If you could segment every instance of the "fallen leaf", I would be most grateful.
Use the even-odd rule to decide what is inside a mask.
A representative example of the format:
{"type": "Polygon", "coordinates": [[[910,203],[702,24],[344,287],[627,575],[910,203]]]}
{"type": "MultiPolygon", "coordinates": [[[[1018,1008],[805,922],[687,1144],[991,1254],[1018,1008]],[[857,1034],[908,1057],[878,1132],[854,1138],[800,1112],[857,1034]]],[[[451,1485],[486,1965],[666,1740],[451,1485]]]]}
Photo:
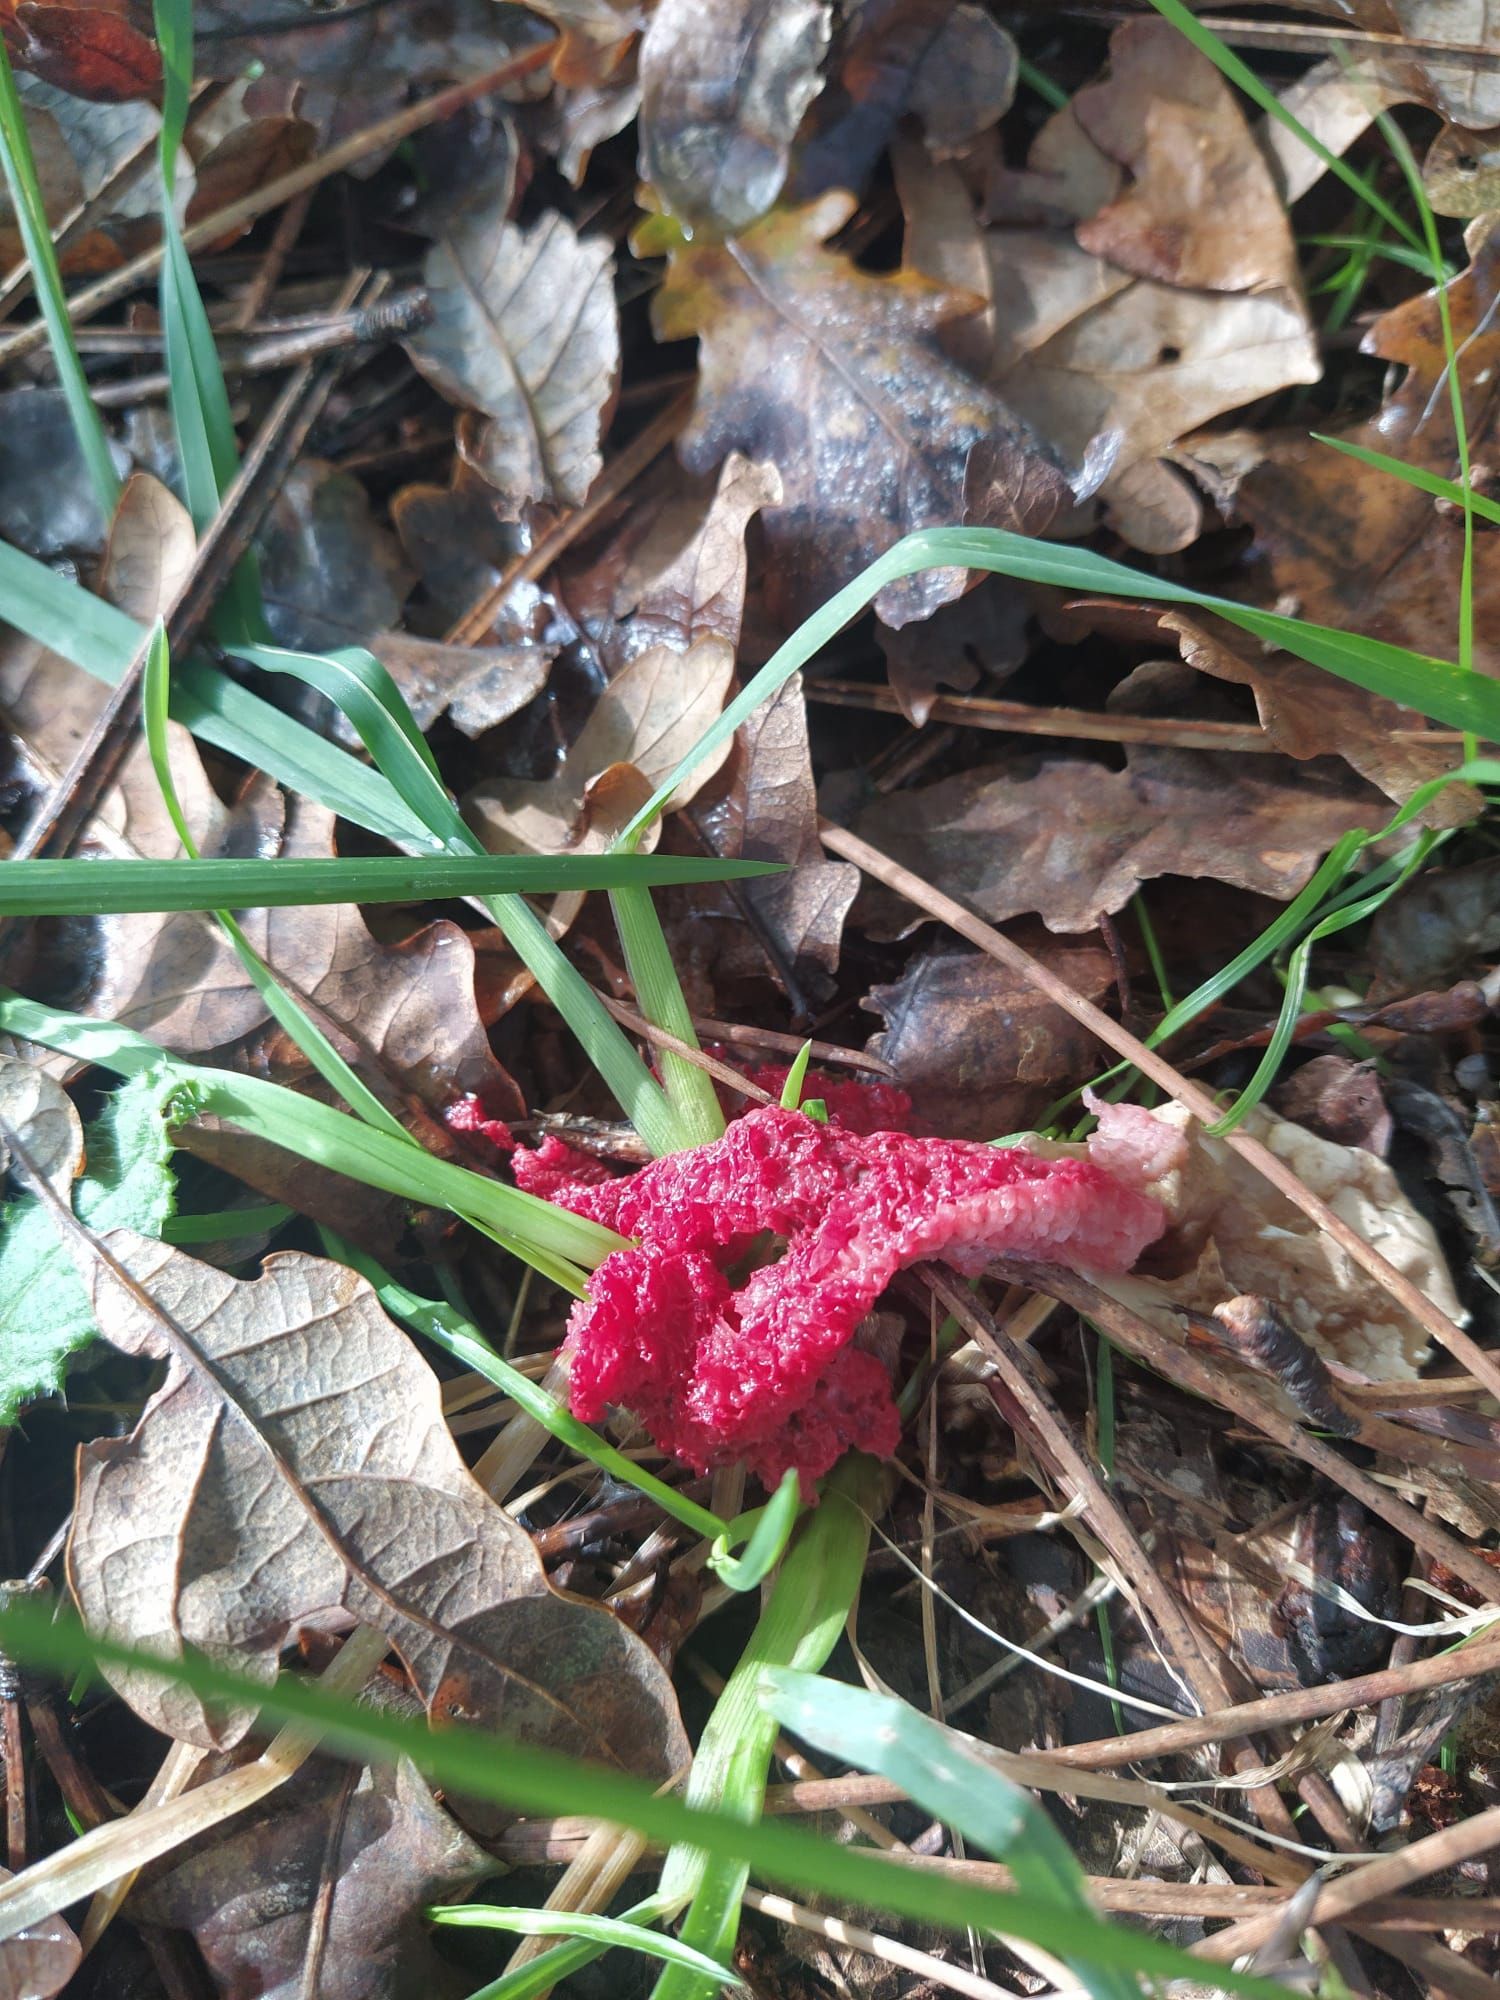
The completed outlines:
{"type": "Polygon", "coordinates": [[[920,116],[935,152],[957,148],[1000,118],[1014,91],[1016,54],[1012,38],[979,8],[948,0],[869,0],[845,14],[826,64],[828,80],[821,96],[813,103],[796,141],[787,200],[804,203],[837,187],[860,193],[908,108],[920,116]]]}
{"type": "MultiPolygon", "coordinates": [[[[1067,1013],[1010,970],[983,954],[937,950],[918,954],[895,982],[874,987],[860,1005],[884,1018],[887,1027],[866,1044],[869,1051],[889,1064],[924,1126],[956,1138],[989,1140],[1030,1127],[1051,1100],[1098,1068],[1099,1043],[1067,1013]]],[[[1113,987],[1114,967],[1108,951],[1096,942],[1062,943],[1034,924],[1016,933],[1016,940],[1088,999],[1100,1003],[1113,987]]]]}
{"type": "Polygon", "coordinates": [[[74,4],[38,4],[38,0],[0,0],[0,27],[13,64],[80,98],[108,103],[151,96],[161,87],[161,62],[154,40],[131,23],[129,0],[74,0],[74,4]]]}
{"type": "MultiPolygon", "coordinates": [[[[237,118],[206,152],[199,153],[195,161],[195,186],[184,219],[191,224],[213,214],[308,160],[316,147],[317,128],[305,118],[290,115],[248,116],[241,109],[237,118]]],[[[253,225],[249,220],[210,245],[211,252],[221,250],[248,232],[253,225]]]]}
{"type": "Polygon", "coordinates": [[[434,321],[404,341],[411,358],[443,394],[479,415],[459,431],[464,458],[495,488],[504,511],[514,517],[526,501],[542,499],[580,506],[601,466],[600,445],[606,408],[612,399],[620,360],[611,250],[606,237],[580,239],[566,219],[553,211],[525,232],[494,211],[465,213],[456,229],[428,253],[423,276],[434,307],[434,321]]]}
{"type": "Polygon", "coordinates": [[[830,10],[826,0],[659,0],[641,43],[640,173],[657,191],[666,210],[698,232],[734,235],[761,217],[776,201],[786,176],[790,146],[805,112],[822,85],[820,63],[828,42],[830,10]]]}
{"type": "MultiPolygon", "coordinates": [[[[40,1112],[77,1147],[77,1157],[48,1179],[84,1223],[99,1230],[121,1227],[156,1232],[175,1209],[175,1182],[169,1165],[172,1149],[164,1123],[162,1086],[149,1078],[137,1078],[108,1096],[86,1134],[86,1165],[80,1175],[85,1140],[73,1108],[56,1083],[28,1065],[5,1060],[0,1066],[5,1115],[34,1151],[47,1140],[40,1112]],[[21,1098],[29,1076],[43,1095],[37,1112],[26,1114],[21,1098]]],[[[33,1194],[20,1193],[0,1211],[0,1425],[10,1425],[23,1405],[61,1389],[67,1363],[97,1338],[97,1323],[90,1297],[51,1218],[33,1194]]]]}
{"type": "MultiPolygon", "coordinates": [[[[0,392],[0,536],[29,554],[48,561],[63,556],[98,555],[107,527],[70,419],[62,390],[29,386],[0,392]]],[[[111,455],[122,476],[129,468],[124,453],[112,443],[111,455]]]]}
{"type": "MultiPolygon", "coordinates": [[[[82,1169],[84,1153],[82,1128],[76,1111],[60,1084],[45,1070],[11,1056],[0,1053],[0,1117],[19,1134],[43,1178],[61,1198],[68,1199],[72,1184],[82,1169]]],[[[4,1171],[10,1160],[0,1133],[0,1172],[4,1171]]]]}
{"type": "Polygon", "coordinates": [[[886,660],[888,679],[907,719],[917,728],[926,723],[933,703],[944,689],[968,693],[985,674],[994,682],[1003,681],[1025,659],[1028,606],[1020,590],[1000,577],[988,577],[958,600],[939,608],[930,618],[894,631],[878,627],[877,638],[886,660]]]}
{"type": "Polygon", "coordinates": [[[981,372],[1057,451],[1076,463],[1094,436],[1116,434],[1119,447],[1098,495],[1109,525],[1142,551],[1164,553],[1189,545],[1202,530],[1202,502],[1191,484],[1164,457],[1180,438],[1228,410],[1321,374],[1318,347],[1297,285],[1294,246],[1281,199],[1248,127],[1212,65],[1163,22],[1127,22],[1114,32],[1109,81],[1088,87],[1042,127],[1009,202],[1028,221],[1041,209],[1053,226],[983,228],[956,174],[906,152],[898,157],[898,185],[907,220],[905,265],[942,282],[975,288],[984,310],[975,324],[957,329],[971,366],[980,329],[989,341],[981,372]],[[1184,160],[1193,164],[1198,194],[1184,192],[1184,160]],[[1221,203],[1232,202],[1236,226],[1224,228],[1221,203]],[[1138,174],[1122,195],[1122,160],[1138,174]]]}
{"type": "Polygon", "coordinates": [[[1358,1146],[1382,1159],[1388,1154],[1393,1124],[1374,1062],[1354,1062],[1342,1055],[1330,1054],[1311,1058],[1275,1087],[1270,1101],[1281,1117],[1307,1128],[1317,1136],[1343,1146],[1358,1146]]]}
{"type": "MultiPolygon", "coordinates": [[[[465,808],[491,852],[601,851],[669,774],[721,710],[734,675],[734,648],[727,640],[709,635],[682,653],[662,643],[633,658],[609,684],[554,777],[545,781],[505,779],[476,786],[466,797],[465,808]]],[[[673,796],[668,810],[687,803],[729,754],[727,744],[701,765],[673,796]]]]}
{"type": "Polygon", "coordinates": [[[726,782],[697,816],[699,833],[715,852],[730,857],[781,861],[787,873],[740,884],[744,904],[721,889],[679,893],[668,905],[693,914],[677,918],[681,929],[700,928],[706,936],[685,948],[701,958],[700,945],[717,930],[711,953],[711,976],[728,984],[773,973],[780,981],[821,997],[831,991],[831,975],[837,970],[844,924],[859,887],[858,869],[826,856],[817,833],[818,818],[801,675],[794,675],[737,730],[726,782]],[[779,963],[768,964],[765,944],[744,924],[744,905],[751,907],[779,963]]]}
{"type": "MultiPolygon", "coordinates": [[[[670,534],[652,559],[643,547],[625,577],[605,558],[611,609],[630,607],[628,618],[600,620],[596,649],[612,668],[620,663],[558,770],[546,781],[503,779],[479,785],[467,803],[494,851],[553,851],[566,846],[589,851],[605,844],[674,768],[722,708],[733,674],[746,588],[746,530],[753,515],[782,497],[776,468],[729,455],[707,511],[693,515],[685,540],[670,534]]],[[[726,744],[675,793],[670,810],[688,802],[713,776],[730,752],[726,744]]]]}
{"type": "Polygon", "coordinates": [[[302,459],[289,474],[267,516],[258,538],[263,596],[272,633],[280,645],[317,651],[367,643],[371,636],[397,625],[412,580],[393,534],[375,520],[368,497],[359,481],[318,459],[302,459]]]}
{"type": "Polygon", "coordinates": [[[321,2000],[443,2000],[466,1991],[472,1980],[438,1955],[422,1914],[429,1903],[462,1901],[495,1864],[438,1804],[416,1769],[406,1760],[373,1770],[317,1757],[306,1764],[261,1807],[236,1816],[219,1834],[177,1851],[168,1870],[134,1895],[129,1911],[141,1921],[191,1931],[224,2000],[291,2000],[313,1990],[321,2000]]]}
{"type": "MultiPolygon", "coordinates": [[[[376,1626],[399,1652],[434,1722],[464,1720],[660,1779],[681,1766],[687,1748],[669,1679],[654,1655],[607,1610],[551,1591],[528,1534],[474,1482],[443,1422],[438,1381],[406,1336],[384,1315],[367,1283],[346,1268],[297,1252],[271,1256],[257,1281],[244,1283],[160,1243],[121,1230],[74,1248],[111,1344],[165,1362],[167,1374],[128,1439],[104,1439],[82,1449],[68,1566],[72,1589],[90,1629],[173,1655],[190,1643],[269,1683],[281,1648],[299,1629],[334,1616],[376,1626]]],[[[169,1736],[222,1748],[243,1736],[255,1711],[211,1712],[186,1689],[130,1668],[107,1676],[138,1714],[169,1736]]]]}
{"type": "Polygon", "coordinates": [[[1040,761],[1028,775],[1012,775],[1012,767],[982,767],[912,792],[895,794],[866,809],[855,826],[889,854],[994,922],[1035,911],[1054,932],[1085,932],[1127,903],[1141,883],[1161,875],[1206,876],[1286,901],[1302,888],[1325,852],[1345,830],[1379,825],[1385,808],[1371,793],[1343,790],[1327,776],[1271,758],[1151,748],[1133,749],[1120,773],[1081,760],[1040,761]]]}
{"type": "MultiPolygon", "coordinates": [[[[735,449],[776,462],[785,502],[762,517],[773,560],[769,581],[773,607],[789,624],[798,620],[909,530],[961,521],[1040,533],[1074,498],[1061,462],[994,394],[958,370],[943,354],[938,333],[970,301],[911,273],[875,277],[823,245],[852,215],[854,196],[836,191],[797,211],[776,211],[727,244],[689,242],[662,218],[652,218],[638,234],[640,248],[668,250],[668,273],[652,308],[660,339],[700,336],[698,402],[679,451],[690,472],[705,472],[735,449]]],[[[965,573],[943,569],[889,584],[876,600],[877,614],[892,627],[925,615],[964,589],[965,573]]]]}
{"type": "Polygon", "coordinates": [[[1500,952],[1500,859],[1483,858],[1457,868],[1429,869],[1377,912],[1372,924],[1369,947],[1372,977],[1367,997],[1372,1004],[1439,986],[1467,970],[1478,959],[1487,961],[1500,952]]]}
{"type": "MultiPolygon", "coordinates": [[[[1144,1259],[1142,1274],[1101,1281],[1112,1294],[1179,1339],[1182,1329],[1175,1307],[1210,1313],[1228,1299],[1249,1295],[1270,1300],[1296,1333],[1323,1356],[1376,1381],[1413,1380],[1426,1351],[1426,1336],[1380,1286],[1231,1148],[1197,1128],[1184,1108],[1173,1103],[1148,1114],[1161,1128],[1190,1135],[1186,1158],[1147,1189],[1169,1213],[1169,1233],[1144,1259]]],[[[1406,1197],[1389,1166],[1361,1147],[1337,1145],[1257,1105],[1239,1128],[1264,1143],[1442,1311],[1461,1325],[1467,1320],[1432,1227],[1406,1197]]]]}
{"type": "Polygon", "coordinates": [[[1422,177],[1429,204],[1437,214],[1469,219],[1500,207],[1500,150],[1492,133],[1477,132],[1460,125],[1447,124],[1433,142],[1422,162],[1422,177]]]}
{"type": "Polygon", "coordinates": [[[419,483],[404,487],[393,496],[389,510],[405,556],[421,580],[427,604],[439,630],[449,628],[498,582],[507,567],[525,551],[524,530],[499,518],[494,490],[458,458],[447,486],[419,483]]]}
{"type": "Polygon", "coordinates": [[[444,713],[467,736],[478,737],[519,712],[545,685],[554,655],[550,647],[524,644],[505,646],[455,646],[400,631],[373,634],[368,647],[390,672],[423,732],[444,713]]]}
{"type": "Polygon", "coordinates": [[[1228,85],[1210,60],[1190,45],[1175,26],[1158,18],[1123,22],[1111,35],[1109,77],[1082,89],[1071,100],[1071,113],[1090,140],[1131,175],[1125,191],[1077,226],[1079,246],[1136,275],[1176,286],[1228,292],[1298,287],[1296,251],[1290,226],[1269,167],[1228,85]]]}
{"type": "Polygon", "coordinates": [[[1360,61],[1411,102],[1422,103],[1448,119],[1475,129],[1500,125],[1500,72],[1491,61],[1496,47],[1496,29],[1491,0],[1398,0],[1297,0],[1302,11],[1333,17],[1341,24],[1391,39],[1377,49],[1360,48],[1360,61]]]}
{"type": "MultiPolygon", "coordinates": [[[[75,1934],[63,1917],[54,1915],[11,1935],[0,1943],[0,2000],[51,2000],[70,1983],[82,1960],[82,1948],[75,1934]]],[[[9,1870],[0,1867],[0,1884],[14,1879],[9,1870]]]]}
{"type": "MultiPolygon", "coordinates": [[[[1361,464],[1309,437],[1304,429],[1269,441],[1262,460],[1237,487],[1233,508],[1256,532],[1242,572],[1248,589],[1301,617],[1430,653],[1454,653],[1463,547],[1463,517],[1438,509],[1431,496],[1386,472],[1361,464]]],[[[1371,418],[1338,433],[1343,439],[1455,479],[1459,472],[1436,295],[1429,290],[1384,313],[1362,339],[1363,350],[1405,368],[1400,384],[1371,418]]],[[[1471,265],[1446,287],[1472,457],[1480,464],[1491,454],[1500,404],[1500,323],[1494,309],[1500,290],[1500,226],[1486,218],[1470,231],[1471,265]]],[[[1484,672],[1500,675],[1495,564],[1484,556],[1489,534],[1483,527],[1474,581],[1474,665],[1484,672]]]]}

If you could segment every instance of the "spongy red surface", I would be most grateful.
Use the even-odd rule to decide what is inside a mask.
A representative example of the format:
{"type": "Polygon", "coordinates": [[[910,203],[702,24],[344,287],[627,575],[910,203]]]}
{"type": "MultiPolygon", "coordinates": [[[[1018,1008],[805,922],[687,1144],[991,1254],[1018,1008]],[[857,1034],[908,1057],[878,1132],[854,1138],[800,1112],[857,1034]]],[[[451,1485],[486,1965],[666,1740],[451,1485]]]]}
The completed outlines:
{"type": "Polygon", "coordinates": [[[740,1459],[770,1485],[791,1465],[811,1482],[851,1446],[888,1456],[900,1429],[885,1370],[874,1357],[848,1345],[857,1326],[901,1268],[934,1257],[968,1273],[1005,1254],[1106,1270],[1126,1269],[1164,1226],[1160,1207],[1084,1159],[1045,1160],[1018,1149],[820,1124],[801,1113],[763,1106],[732,1122],[723,1139],[613,1180],[568,1179],[559,1154],[520,1167],[518,1178],[562,1204],[640,1241],[604,1261],[571,1318],[568,1343],[575,1414],[595,1422],[613,1402],[635,1411],[660,1446],[699,1470],[740,1459]],[[733,1284],[730,1271],[769,1235],[785,1239],[784,1252],[733,1284]]]}

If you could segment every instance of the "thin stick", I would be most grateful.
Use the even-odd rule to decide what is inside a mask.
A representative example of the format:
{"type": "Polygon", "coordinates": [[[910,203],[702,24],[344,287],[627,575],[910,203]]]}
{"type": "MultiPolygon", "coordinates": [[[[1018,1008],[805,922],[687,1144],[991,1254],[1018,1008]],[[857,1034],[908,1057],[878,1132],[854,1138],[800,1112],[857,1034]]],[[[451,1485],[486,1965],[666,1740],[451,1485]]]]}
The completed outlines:
{"type": "Polygon", "coordinates": [[[520,582],[542,577],[566,548],[596,520],[600,512],[624,491],[672,441],[685,424],[693,406],[694,392],[689,391],[673,400],[605,466],[582,505],[543,534],[533,549],[510,567],[445,634],[445,644],[475,645],[485,636],[512,589],[520,582]]]}
{"type": "MultiPolygon", "coordinates": [[[[558,45],[551,40],[530,49],[493,70],[442,91],[379,122],[189,226],[182,235],[189,253],[233,232],[327,178],[544,66],[558,45]]],[[[155,275],[163,258],[163,246],[159,244],[77,292],[68,302],[69,316],[77,326],[155,275]]],[[[38,319],[0,340],[0,366],[41,348],[48,340],[45,324],[38,319]]]]}
{"type": "MultiPolygon", "coordinates": [[[[1205,1124],[1214,1124],[1222,1113],[1212,1097],[1050,969],[956,901],[844,828],[820,821],[823,844],[943,922],[1043,992],[1106,1045],[1125,1058],[1205,1124]]],[[[1222,1139],[1356,1262],[1432,1339],[1449,1351],[1495,1396],[1500,1398],[1500,1365],[1343,1219],[1263,1143],[1237,1129],[1222,1139]]]]}

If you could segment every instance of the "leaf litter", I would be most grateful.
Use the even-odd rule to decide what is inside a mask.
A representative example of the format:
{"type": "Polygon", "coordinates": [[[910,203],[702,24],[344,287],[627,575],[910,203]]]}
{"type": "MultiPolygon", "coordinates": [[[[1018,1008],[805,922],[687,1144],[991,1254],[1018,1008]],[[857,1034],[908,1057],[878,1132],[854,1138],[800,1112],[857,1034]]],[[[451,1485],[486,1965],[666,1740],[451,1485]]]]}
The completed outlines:
{"type": "MultiPolygon", "coordinates": [[[[1268,1947],[1273,1976],[1307,1964],[1288,1900],[1323,1852],[1412,1851],[1410,1875],[1310,1935],[1351,1986],[1385,1997],[1489,1987],[1498,1886],[1482,1838],[1499,1771],[1489,1689],[1400,1697],[1495,1600],[1494,1401],[1355,1258],[1182,1108],[1095,1109],[1096,1193],[1139,1224],[1113,1261],[1066,1205],[1105,1056],[1089,1002],[1146,1036],[1174,1007],[1166,1054],[1229,1108],[1275,1034],[1295,942],[1335,896],[1376,889],[1366,921],[1322,936],[1272,1095],[1243,1124],[1493,1367],[1500,1106],[1494,872],[1481,788],[1456,782],[1421,807],[1417,872],[1381,902],[1413,830],[1364,851],[1353,883],[1323,881],[1327,856],[1462,761],[1456,732],[1200,612],[938,568],[895,579],[678,784],[642,850],[778,861],[779,875],[658,892],[682,1005],[665,1020],[638,937],[571,892],[537,912],[667,1082],[688,1032],[709,1050],[730,1134],[653,1163],[487,910],[448,902],[239,912],[246,938],[374,1102],[430,1154],[614,1218],[630,1235],[580,1303],[449,1214],[337,1174],[307,1150],[185,1112],[170,1071],[108,1074],[14,1037],[0,1049],[0,1110],[14,1142],[0,1230],[0,1443],[9,1569],[56,1565],[92,1628],[170,1657],[194,1646],[259,1678],[391,1646],[365,1697],[640,1771],[715,1786],[714,1741],[674,1664],[684,1643],[731,1668],[738,1643],[693,1528],[520,1415],[477,1350],[409,1338],[411,1301],[472,1324],[646,1470],[733,1514],[744,1472],[820,1478],[852,1439],[900,1464],[877,1504],[916,1573],[870,1562],[852,1637],[865,1672],[998,1746],[1079,1763],[1157,1710],[1223,1709],[1254,1687],[1304,1701],[1297,1727],[1174,1745],[1149,1775],[1216,1792],[1229,1820],[1173,1819],[1174,1793],[1047,1800],[1099,1899],[1218,1959],[1268,1947]],[[1038,975],[934,930],[926,886],[1006,931],[1038,975]],[[909,870],[899,897],[823,841],[831,822],[909,870]],[[984,1624],[1074,1676],[996,1670],[984,1624]],[[810,1116],[772,1104],[811,1035],[810,1116]],[[1028,1238],[993,1213],[1025,1186],[1051,1207],[1028,1238]],[[378,1300],[318,1226],[395,1279],[378,1300]]],[[[313,653],[368,648],[406,698],[449,793],[493,852],[602,854],[797,623],[913,529],[993,526],[1124,559],[1166,580],[1493,672],[1493,525],[1440,483],[1492,498],[1500,47],[1489,9],[1314,0],[1221,32],[1373,193],[1360,196],[1182,34],[1171,5],[1107,22],[937,0],[546,1],[525,18],[485,0],[242,10],[203,2],[181,197],[242,443],[271,466],[251,527],[271,635],[313,653]],[[396,140],[387,119],[543,44],[540,66],[396,140]],[[339,303],[354,266],[425,302],[415,321],[339,303]],[[1419,161],[1443,276],[1416,251],[1428,221],[1375,119],[1390,111],[1419,161]],[[301,170],[309,185],[258,217],[234,204],[301,170]],[[318,375],[312,416],[276,399],[318,375]]],[[[470,1894],[521,1836],[555,1860],[507,1898],[620,1910],[635,1849],[575,1875],[566,1821],[502,1830],[414,1769],[314,1760],[239,1817],[205,1821],[79,1943],[58,1914],[0,1943],[0,1990],[126,1990],[133,1925],[179,1933],[205,1992],[464,1993],[499,1969],[423,1911],[470,1894]]],[[[103,506],[55,375],[0,343],[0,538],[149,623],[203,567],[160,380],[173,346],[131,261],[161,245],[153,154],[162,72],[151,7],[127,0],[0,6],[45,211],[70,285],[125,272],[125,307],[74,314],[124,497],[103,506]]],[[[5,984],[301,1101],[338,1099],[208,913],[3,920],[5,984]]],[[[12,1876],[61,1867],[74,1767],[158,1811],[177,1782],[127,1717],[205,1753],[200,1779],[245,1766],[259,1726],[141,1668],[112,1671],[70,1737],[4,1735],[12,1876]]],[[[0,833],[22,841],[101,716],[99,684],[19,623],[0,634],[0,833]]],[[[171,768],[199,849],[248,860],[369,853],[370,834],[172,723],[171,768]]],[[[976,1987],[936,1934],[921,1964],[821,1940],[765,1897],[717,1942],[768,1994],[976,1987]]],[[[182,851],[143,745],[126,730],[67,851],[166,861],[182,851]]],[[[956,1838],[897,1802],[856,1825],[957,1870],[956,1838]]],[[[257,691],[359,755],[347,717],[282,681],[257,691]]],[[[224,665],[237,635],[211,613],[188,650],[224,665]]],[[[0,210],[0,262],[24,261],[13,196],[0,210]]],[[[984,1969],[1009,1985],[1028,1962],[990,1944],[984,1969]]]]}

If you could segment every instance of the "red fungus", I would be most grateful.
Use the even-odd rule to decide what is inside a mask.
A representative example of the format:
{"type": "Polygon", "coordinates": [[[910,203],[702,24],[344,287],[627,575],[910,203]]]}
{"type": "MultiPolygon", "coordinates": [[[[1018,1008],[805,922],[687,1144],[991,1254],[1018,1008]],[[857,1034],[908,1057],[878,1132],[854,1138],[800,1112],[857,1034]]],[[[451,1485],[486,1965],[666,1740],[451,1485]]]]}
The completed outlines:
{"type": "Polygon", "coordinates": [[[856,1328],[900,1269],[932,1257],[973,1274],[1004,1253],[1108,1270],[1125,1270],[1164,1227],[1159,1205],[1086,1159],[1045,1159],[1024,1150],[818,1123],[799,1112],[761,1106],[733,1122],[721,1141],[664,1158],[624,1178],[566,1178],[562,1154],[516,1155],[518,1180],[639,1242],[605,1260],[570,1318],[571,1407],[585,1421],[598,1421],[611,1403],[627,1406],[644,1422],[659,1446],[698,1470],[741,1459],[769,1486],[793,1465],[809,1484],[851,1447],[889,1456],[900,1427],[887,1373],[876,1357],[849,1345],[856,1328]],[[734,1270],[769,1234],[786,1242],[780,1257],[738,1276],[734,1270]]]}

